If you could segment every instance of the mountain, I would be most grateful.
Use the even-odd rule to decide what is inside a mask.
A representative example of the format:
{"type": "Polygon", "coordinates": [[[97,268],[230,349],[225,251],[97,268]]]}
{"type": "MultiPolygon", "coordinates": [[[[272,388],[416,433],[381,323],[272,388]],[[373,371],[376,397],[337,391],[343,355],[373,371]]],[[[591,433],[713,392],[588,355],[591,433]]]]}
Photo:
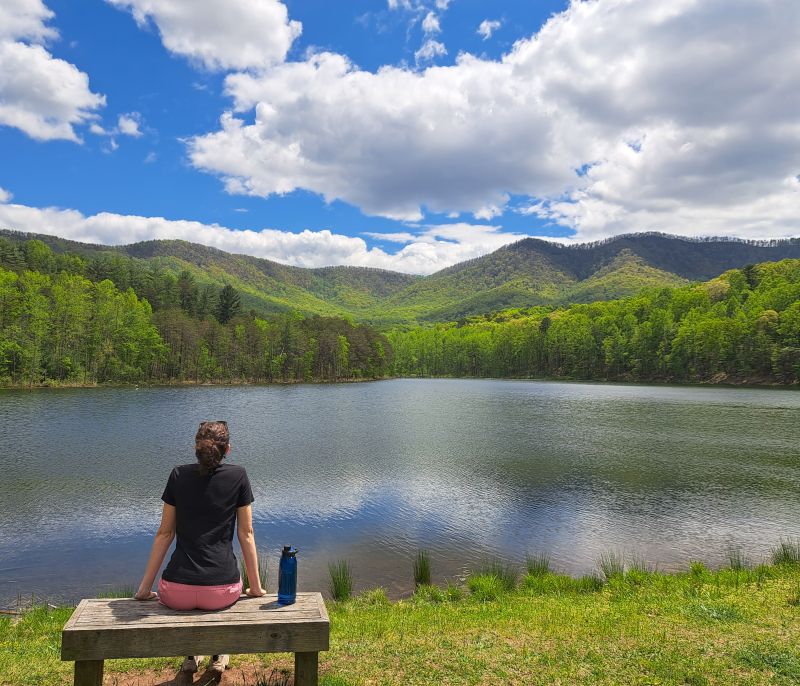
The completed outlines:
{"type": "Polygon", "coordinates": [[[646,287],[672,286],[711,279],[724,271],[754,263],[800,257],[800,238],[762,242],[727,239],[690,239],[654,233],[624,235],[591,244],[567,245],[528,238],[486,255],[448,268],[425,277],[363,267],[331,267],[311,269],[284,265],[267,259],[231,254],[217,249],[178,240],[150,241],[115,247],[74,242],[51,236],[0,231],[1,235],[14,245],[35,237],[59,253],[75,253],[87,258],[112,261],[127,257],[152,263],[171,272],[190,271],[200,284],[219,286],[229,283],[241,291],[243,306],[264,312],[296,310],[306,314],[325,314],[345,316],[382,326],[452,320],[502,309],[612,299],[632,295],[646,287]]]}

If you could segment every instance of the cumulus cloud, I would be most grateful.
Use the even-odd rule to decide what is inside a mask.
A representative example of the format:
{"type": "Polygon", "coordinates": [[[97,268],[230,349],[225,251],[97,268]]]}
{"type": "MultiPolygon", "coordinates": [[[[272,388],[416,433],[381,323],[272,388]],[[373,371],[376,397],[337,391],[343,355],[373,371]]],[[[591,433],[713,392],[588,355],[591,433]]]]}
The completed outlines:
{"type": "Polygon", "coordinates": [[[93,119],[95,111],[106,103],[104,96],[92,93],[87,75],[65,60],[54,58],[42,43],[57,37],[57,32],[46,24],[55,15],[39,0],[5,0],[0,7],[0,125],[11,126],[38,140],[61,139],[79,141],[75,127],[93,119]]]}
{"type": "Polygon", "coordinates": [[[417,221],[426,212],[469,212],[487,219],[506,209],[510,196],[530,197],[529,212],[573,227],[579,237],[592,238],[616,232],[657,229],[680,233],[691,220],[691,233],[738,233],[746,225],[754,238],[797,233],[798,196],[797,179],[800,169],[800,4],[793,0],[590,0],[575,2],[496,61],[461,54],[454,65],[421,70],[385,66],[376,72],[360,70],[339,54],[323,53],[258,74],[231,74],[225,82],[234,107],[222,117],[220,130],[189,140],[189,156],[195,167],[221,175],[229,192],[266,196],[302,188],[354,204],[370,214],[417,221]]]}
{"type": "Polygon", "coordinates": [[[54,17],[54,13],[40,0],[4,0],[0,7],[0,40],[27,40],[35,42],[43,42],[57,37],[57,31],[45,24],[54,17]]]}
{"type": "Polygon", "coordinates": [[[10,202],[14,195],[9,191],[1,187],[0,188],[0,204],[10,202]]]}
{"type": "Polygon", "coordinates": [[[139,127],[141,122],[141,115],[137,112],[133,112],[131,113],[119,115],[118,119],[117,130],[120,134],[135,137],[140,137],[142,133],[139,127]]]}
{"type": "Polygon", "coordinates": [[[158,28],[163,44],[169,51],[196,61],[210,70],[261,68],[283,61],[294,40],[300,35],[302,27],[299,22],[289,20],[287,6],[277,0],[166,0],[107,0],[110,4],[130,11],[139,25],[146,25],[151,19],[158,28]]]}
{"type": "Polygon", "coordinates": [[[403,244],[403,248],[392,254],[378,248],[370,248],[364,239],[334,233],[329,230],[290,232],[267,228],[259,230],[235,230],[214,224],[205,224],[194,221],[125,215],[105,212],[88,216],[74,210],[54,208],[37,208],[9,203],[10,193],[5,199],[0,193],[0,226],[15,230],[52,235],[78,241],[112,245],[119,245],[153,239],[180,239],[215,247],[228,252],[251,255],[301,267],[317,267],[333,265],[348,265],[380,268],[410,273],[431,273],[461,261],[479,256],[525,236],[505,233],[498,226],[458,224],[423,227],[418,233],[380,234],[381,239],[403,244]]]}
{"type": "Polygon", "coordinates": [[[501,27],[501,21],[497,20],[483,20],[477,29],[477,33],[482,36],[484,40],[490,39],[492,35],[495,31],[501,27]]]}

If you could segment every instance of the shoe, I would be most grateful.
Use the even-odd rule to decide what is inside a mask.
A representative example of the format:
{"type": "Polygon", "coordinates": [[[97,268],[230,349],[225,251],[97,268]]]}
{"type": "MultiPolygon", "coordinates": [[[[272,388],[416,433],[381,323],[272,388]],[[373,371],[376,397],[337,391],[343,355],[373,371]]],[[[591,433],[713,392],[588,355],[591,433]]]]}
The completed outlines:
{"type": "Polygon", "coordinates": [[[229,660],[229,655],[223,654],[221,655],[212,656],[212,660],[208,667],[208,671],[216,672],[217,673],[222,674],[228,666],[229,660]]]}
{"type": "Polygon", "coordinates": [[[184,661],[181,667],[180,671],[185,672],[189,672],[193,673],[198,671],[200,664],[205,657],[201,655],[196,656],[187,656],[184,661]]]}

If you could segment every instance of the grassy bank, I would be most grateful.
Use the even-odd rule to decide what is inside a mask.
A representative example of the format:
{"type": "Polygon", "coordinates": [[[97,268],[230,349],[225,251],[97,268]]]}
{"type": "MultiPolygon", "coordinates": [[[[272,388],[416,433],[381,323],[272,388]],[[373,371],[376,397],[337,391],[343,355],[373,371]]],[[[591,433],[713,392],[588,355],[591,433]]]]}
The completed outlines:
{"type": "MultiPolygon", "coordinates": [[[[464,588],[421,585],[412,599],[390,603],[380,589],[344,602],[329,602],[332,627],[331,650],[320,660],[324,686],[346,686],[360,684],[701,684],[800,684],[800,566],[796,562],[746,569],[734,558],[731,568],[712,572],[698,563],[685,573],[661,575],[636,565],[621,573],[613,562],[606,565],[607,579],[596,577],[577,579],[554,574],[539,565],[517,580],[498,572],[472,576],[464,588]]],[[[70,684],[71,665],[59,662],[59,633],[72,608],[36,608],[14,618],[0,618],[0,684],[18,685],[70,684]]],[[[177,659],[107,661],[107,684],[159,683],[180,665],[177,659]]],[[[265,673],[291,669],[289,656],[234,656],[232,666],[255,665],[265,673]]],[[[239,683],[228,677],[222,683],[239,683]]]]}

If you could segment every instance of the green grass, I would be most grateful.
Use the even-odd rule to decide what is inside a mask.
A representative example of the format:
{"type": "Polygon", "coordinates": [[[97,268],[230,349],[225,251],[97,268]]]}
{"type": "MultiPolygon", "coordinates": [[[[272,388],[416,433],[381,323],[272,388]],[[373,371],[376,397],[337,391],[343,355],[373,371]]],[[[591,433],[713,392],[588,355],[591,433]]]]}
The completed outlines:
{"type": "MultiPolygon", "coordinates": [[[[258,551],[257,555],[259,576],[262,588],[267,591],[268,562],[269,558],[267,553],[262,551],[258,551]]],[[[248,575],[244,561],[244,559],[240,559],[240,572],[243,586],[243,590],[249,588],[250,584],[248,575]]]]}
{"type": "Polygon", "coordinates": [[[352,597],[352,573],[349,564],[346,560],[340,560],[329,564],[329,568],[328,566],[330,579],[329,591],[331,596],[334,600],[343,601],[352,597]]]}
{"type": "Polygon", "coordinates": [[[495,558],[487,561],[477,570],[473,576],[482,577],[494,577],[505,592],[511,591],[516,587],[518,578],[518,571],[514,565],[499,559],[495,558]]]}
{"type": "Polygon", "coordinates": [[[136,592],[136,587],[132,586],[122,585],[102,589],[97,592],[97,598],[104,598],[112,599],[116,598],[130,598],[134,596],[136,592]]]}
{"type": "Polygon", "coordinates": [[[783,539],[780,543],[774,550],[772,554],[772,563],[775,565],[790,564],[800,564],[800,539],[783,539]]]}
{"type": "Polygon", "coordinates": [[[419,550],[414,560],[413,569],[415,587],[423,585],[430,585],[431,581],[431,570],[430,557],[427,551],[423,550],[419,550]]]}
{"type": "MultiPolygon", "coordinates": [[[[595,576],[576,579],[557,574],[525,575],[515,590],[506,590],[496,575],[469,577],[469,592],[451,595],[449,589],[421,585],[410,599],[390,603],[382,589],[375,589],[343,602],[329,601],[332,646],[320,659],[322,686],[401,685],[420,686],[586,684],[607,686],[642,685],[786,686],[800,683],[800,606],[791,602],[800,589],[800,565],[787,563],[763,568],[711,570],[697,563],[680,575],[632,570],[605,583],[595,576]]],[[[0,683],[10,686],[65,686],[71,683],[71,664],[59,660],[60,632],[73,608],[48,609],[39,607],[14,617],[0,617],[0,683]]],[[[269,686],[281,685],[281,672],[291,672],[291,655],[233,656],[232,666],[253,665],[269,686]]],[[[146,669],[177,669],[181,659],[107,660],[108,684],[123,673],[135,674],[146,669]]],[[[244,686],[226,677],[227,686],[244,686]]]]}
{"type": "Polygon", "coordinates": [[[620,552],[610,551],[600,555],[598,562],[598,566],[604,578],[608,581],[614,578],[624,576],[625,570],[625,566],[624,557],[620,552]]]}
{"type": "Polygon", "coordinates": [[[750,562],[741,547],[735,546],[730,546],[727,551],[728,564],[731,569],[740,571],[750,567],[750,562]]]}
{"type": "Polygon", "coordinates": [[[526,556],[526,571],[529,576],[545,576],[551,572],[551,562],[549,554],[545,553],[538,553],[538,554],[526,556]]]}

